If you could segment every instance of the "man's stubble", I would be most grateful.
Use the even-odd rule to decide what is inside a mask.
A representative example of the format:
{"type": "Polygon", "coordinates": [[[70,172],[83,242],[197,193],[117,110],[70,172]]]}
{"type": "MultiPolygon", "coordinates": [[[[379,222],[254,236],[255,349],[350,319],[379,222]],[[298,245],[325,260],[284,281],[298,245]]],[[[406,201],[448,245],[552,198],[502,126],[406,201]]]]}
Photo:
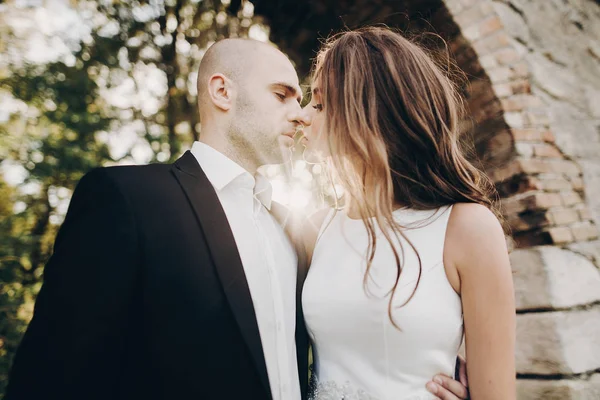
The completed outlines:
{"type": "Polygon", "coordinates": [[[232,120],[227,131],[228,139],[233,151],[240,158],[245,159],[258,166],[266,164],[276,164],[284,162],[284,154],[278,141],[278,135],[274,132],[270,126],[266,126],[256,105],[256,101],[254,101],[248,93],[240,91],[235,108],[235,113],[236,117],[232,120]]]}

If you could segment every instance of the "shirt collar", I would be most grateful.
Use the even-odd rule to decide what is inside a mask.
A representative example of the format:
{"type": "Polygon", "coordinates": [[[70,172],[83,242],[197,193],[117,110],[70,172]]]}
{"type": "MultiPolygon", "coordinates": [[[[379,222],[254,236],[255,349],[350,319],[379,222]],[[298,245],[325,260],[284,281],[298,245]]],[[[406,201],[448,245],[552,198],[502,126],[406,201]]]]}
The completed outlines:
{"type": "Polygon", "coordinates": [[[269,210],[271,209],[272,197],[272,186],[269,180],[258,172],[255,176],[254,196],[269,210]]]}
{"type": "Polygon", "coordinates": [[[268,179],[262,175],[258,173],[254,177],[247,171],[238,164],[217,150],[202,142],[196,141],[190,150],[197,160],[200,166],[213,186],[217,191],[221,191],[226,187],[232,184],[241,184],[249,182],[253,190],[254,197],[262,203],[266,208],[270,210],[272,201],[272,186],[268,179]]]}

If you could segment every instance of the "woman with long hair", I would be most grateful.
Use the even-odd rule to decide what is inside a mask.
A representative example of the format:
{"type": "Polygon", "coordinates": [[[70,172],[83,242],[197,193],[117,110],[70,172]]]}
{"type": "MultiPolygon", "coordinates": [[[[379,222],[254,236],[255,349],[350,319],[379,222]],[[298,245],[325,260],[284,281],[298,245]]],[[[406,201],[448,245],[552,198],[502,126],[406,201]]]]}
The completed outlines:
{"type": "Polygon", "coordinates": [[[311,102],[306,106],[313,123],[304,129],[307,156],[321,155],[331,166],[332,173],[344,189],[344,206],[340,209],[320,211],[311,217],[304,236],[311,264],[303,291],[303,311],[313,346],[314,367],[312,399],[432,399],[442,388],[429,380],[435,375],[452,376],[464,334],[471,399],[506,400],[515,399],[515,310],[512,277],[505,237],[492,182],[466,159],[459,146],[458,126],[462,110],[460,97],[452,81],[423,49],[389,28],[372,27],[338,34],[326,42],[315,60],[311,102]]]}

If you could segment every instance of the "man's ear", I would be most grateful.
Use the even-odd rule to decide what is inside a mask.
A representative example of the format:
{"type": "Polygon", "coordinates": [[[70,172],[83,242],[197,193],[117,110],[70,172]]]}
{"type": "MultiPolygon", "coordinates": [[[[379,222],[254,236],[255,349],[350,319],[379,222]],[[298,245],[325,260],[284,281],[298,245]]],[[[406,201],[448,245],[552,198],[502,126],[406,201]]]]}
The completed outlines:
{"type": "Polygon", "coordinates": [[[216,107],[224,111],[227,111],[231,109],[233,104],[234,96],[235,91],[233,87],[232,81],[222,74],[216,73],[209,78],[208,87],[208,94],[211,101],[216,107]]]}

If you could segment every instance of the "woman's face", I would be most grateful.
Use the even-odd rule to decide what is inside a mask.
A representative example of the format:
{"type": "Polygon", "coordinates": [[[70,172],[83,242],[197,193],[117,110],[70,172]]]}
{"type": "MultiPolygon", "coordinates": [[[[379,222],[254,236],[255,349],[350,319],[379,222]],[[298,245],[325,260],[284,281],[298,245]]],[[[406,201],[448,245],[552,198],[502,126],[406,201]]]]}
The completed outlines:
{"type": "Polygon", "coordinates": [[[302,141],[306,148],[305,153],[305,158],[311,162],[319,162],[330,156],[329,146],[325,132],[323,131],[324,125],[324,117],[321,94],[318,87],[313,86],[311,90],[311,101],[305,107],[304,111],[311,121],[311,125],[304,127],[304,135],[306,139],[302,141]]]}

